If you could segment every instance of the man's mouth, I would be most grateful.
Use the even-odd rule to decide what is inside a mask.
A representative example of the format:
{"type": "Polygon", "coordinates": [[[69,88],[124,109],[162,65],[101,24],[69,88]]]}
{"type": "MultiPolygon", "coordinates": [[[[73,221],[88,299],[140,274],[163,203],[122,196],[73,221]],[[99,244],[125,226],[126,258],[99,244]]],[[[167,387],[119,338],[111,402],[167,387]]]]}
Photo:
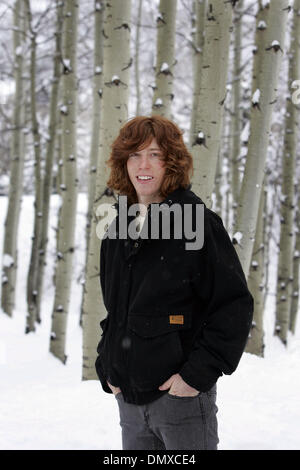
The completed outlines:
{"type": "Polygon", "coordinates": [[[136,177],[139,182],[148,182],[154,179],[152,176],[144,175],[140,176],[138,176],[136,177]]]}

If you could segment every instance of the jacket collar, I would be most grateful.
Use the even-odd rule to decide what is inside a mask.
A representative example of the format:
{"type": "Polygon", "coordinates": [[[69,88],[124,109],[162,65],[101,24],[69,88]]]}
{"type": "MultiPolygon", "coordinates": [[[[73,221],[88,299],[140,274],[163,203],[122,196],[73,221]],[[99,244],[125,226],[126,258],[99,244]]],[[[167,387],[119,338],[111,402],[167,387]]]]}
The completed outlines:
{"type": "MultiPolygon", "coordinates": [[[[188,191],[190,191],[192,184],[189,184],[187,188],[184,188],[180,186],[177,188],[172,192],[162,201],[158,203],[151,203],[148,205],[147,212],[151,212],[151,207],[157,204],[159,205],[166,204],[170,206],[174,203],[179,202],[183,202],[184,198],[188,191]]],[[[116,203],[111,206],[116,208],[117,212],[119,212],[119,202],[116,203]]]]}

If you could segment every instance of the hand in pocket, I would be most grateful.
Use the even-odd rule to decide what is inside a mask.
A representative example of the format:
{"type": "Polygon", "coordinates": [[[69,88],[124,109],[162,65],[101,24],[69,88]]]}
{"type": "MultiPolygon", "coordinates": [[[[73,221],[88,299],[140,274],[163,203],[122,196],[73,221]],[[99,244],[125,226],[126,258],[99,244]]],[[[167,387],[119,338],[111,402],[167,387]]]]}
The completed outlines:
{"type": "Polygon", "coordinates": [[[116,387],[112,385],[107,381],[107,383],[109,387],[112,391],[114,395],[115,395],[120,392],[121,392],[121,389],[118,387],[116,387]]]}

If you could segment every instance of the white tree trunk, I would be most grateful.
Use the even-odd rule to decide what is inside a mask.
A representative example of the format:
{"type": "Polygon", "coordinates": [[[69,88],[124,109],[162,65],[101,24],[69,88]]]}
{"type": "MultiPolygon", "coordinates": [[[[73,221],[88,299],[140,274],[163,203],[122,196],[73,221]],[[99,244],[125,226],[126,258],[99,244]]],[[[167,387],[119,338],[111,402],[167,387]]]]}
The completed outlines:
{"type": "Polygon", "coordinates": [[[295,224],[296,228],[295,239],[294,251],[293,264],[293,290],[291,307],[290,314],[290,323],[289,327],[291,332],[295,334],[299,303],[299,276],[300,254],[300,198],[298,193],[298,199],[295,217],[295,224]]]}
{"type": "Polygon", "coordinates": [[[257,225],[256,230],[255,240],[250,270],[248,278],[248,287],[254,298],[254,312],[251,331],[247,342],[246,351],[253,354],[263,357],[264,355],[264,335],[263,322],[264,300],[264,283],[265,285],[264,258],[265,251],[264,242],[265,222],[264,213],[266,206],[266,193],[264,189],[261,193],[257,225]]]}
{"type": "Polygon", "coordinates": [[[221,134],[223,109],[226,93],[226,86],[228,63],[229,48],[232,19],[232,6],[230,2],[221,2],[217,0],[213,0],[208,3],[205,19],[204,30],[205,40],[203,52],[201,81],[201,85],[199,99],[199,106],[197,111],[195,131],[192,137],[192,145],[191,149],[194,163],[193,190],[205,203],[210,208],[212,204],[211,197],[214,185],[221,134]]]}
{"type": "Polygon", "coordinates": [[[264,172],[272,113],[276,99],[276,94],[279,71],[284,48],[285,30],[288,11],[288,0],[272,0],[269,7],[264,46],[257,53],[263,56],[260,61],[261,67],[259,74],[259,91],[255,92],[252,99],[250,130],[248,152],[237,212],[237,219],[234,231],[234,243],[246,276],[248,275],[256,229],[257,217],[264,172]]]}
{"type": "MultiPolygon", "coordinates": [[[[226,201],[227,194],[230,189],[230,184],[228,167],[229,155],[229,139],[225,137],[223,146],[219,150],[215,180],[214,193],[215,198],[214,205],[214,211],[218,213],[222,218],[224,217],[223,221],[229,217],[227,217],[229,210],[226,201]]],[[[228,113],[224,113],[222,124],[222,134],[223,138],[229,134],[228,125],[229,124],[228,113]]],[[[227,227],[229,226],[224,223],[227,227]]]]}
{"type": "Polygon", "coordinates": [[[293,291],[293,261],[294,235],[295,231],[293,227],[294,221],[294,178],[297,142],[299,138],[299,112],[292,100],[291,94],[293,93],[292,84],[296,77],[300,77],[299,59],[300,15],[300,0],[295,0],[294,9],[293,24],[291,30],[291,39],[289,55],[289,64],[288,87],[290,94],[287,100],[285,119],[285,127],[283,157],[282,184],[280,215],[280,231],[279,254],[277,277],[277,292],[275,333],[285,345],[287,342],[287,334],[289,327],[291,306],[293,291]]]}
{"type": "Polygon", "coordinates": [[[171,106],[173,98],[173,86],[175,59],[174,57],[175,37],[177,0],[160,0],[159,9],[159,14],[157,18],[157,41],[156,64],[155,70],[156,80],[153,98],[152,107],[153,114],[158,114],[167,118],[171,118],[171,106]]]}
{"type": "Polygon", "coordinates": [[[241,110],[240,106],[241,98],[241,48],[242,26],[242,16],[241,11],[243,7],[243,1],[238,2],[239,9],[235,12],[234,19],[234,55],[232,95],[233,95],[232,135],[231,169],[232,181],[232,185],[233,208],[236,209],[240,190],[240,171],[239,173],[240,160],[239,162],[241,147],[241,110]]]}
{"type": "MultiPolygon", "coordinates": [[[[88,187],[88,207],[86,233],[86,257],[85,270],[87,266],[88,254],[88,247],[90,236],[90,232],[94,198],[96,181],[97,161],[98,163],[100,148],[100,130],[101,108],[101,99],[103,84],[103,35],[104,7],[105,2],[97,0],[95,0],[94,13],[94,68],[93,91],[93,110],[92,133],[90,152],[90,161],[88,187]]],[[[82,300],[80,320],[80,324],[82,324],[83,304],[83,300],[84,296],[82,296],[82,300]]]]}
{"type": "Polygon", "coordinates": [[[27,307],[28,309],[26,321],[26,334],[35,330],[35,324],[37,317],[37,302],[39,275],[39,255],[41,247],[43,218],[43,181],[41,169],[41,147],[39,125],[37,116],[36,99],[36,51],[37,47],[36,34],[32,24],[32,15],[31,11],[30,0],[25,0],[26,14],[28,18],[28,26],[30,34],[31,42],[30,75],[30,94],[31,116],[31,127],[33,140],[34,154],[34,180],[35,190],[34,213],[34,223],[30,261],[27,282],[27,307]]]}
{"type": "Polygon", "coordinates": [[[22,143],[22,117],[24,105],[22,73],[23,67],[23,52],[22,29],[25,23],[20,20],[24,15],[22,0],[16,0],[14,4],[14,13],[13,20],[14,24],[13,35],[14,61],[14,70],[15,90],[13,114],[12,120],[13,128],[11,146],[10,175],[10,180],[7,211],[5,222],[5,231],[3,245],[2,274],[2,279],[1,283],[2,287],[1,303],[3,311],[8,315],[12,316],[15,303],[15,291],[17,271],[17,242],[23,181],[24,155],[22,143]]]}
{"type": "Polygon", "coordinates": [[[103,303],[99,278],[99,257],[101,243],[96,233],[96,226],[100,219],[97,210],[101,203],[114,202],[111,191],[105,186],[108,179],[108,168],[105,163],[109,156],[111,144],[118,134],[120,127],[128,118],[128,106],[130,69],[132,62],[130,55],[130,22],[131,0],[114,0],[114,2],[106,3],[105,10],[104,37],[104,54],[103,58],[104,68],[104,84],[102,98],[102,108],[100,134],[100,153],[97,166],[96,185],[94,200],[92,221],[89,244],[88,257],[84,290],[83,311],[82,321],[83,325],[83,363],[82,376],[83,380],[90,380],[97,379],[95,368],[96,350],[100,337],[99,322],[106,317],[106,311],[103,303]]]}
{"type": "Polygon", "coordinates": [[[66,360],[65,347],[67,324],[67,317],[68,313],[72,278],[72,269],[76,215],[78,183],[76,167],[76,133],[77,99],[76,58],[78,4],[77,0],[66,0],[64,4],[63,43],[63,63],[62,92],[63,104],[60,109],[62,114],[63,166],[63,178],[61,215],[59,220],[58,249],[55,279],[56,285],[52,320],[50,344],[50,351],[65,364],[66,360]]]}
{"type": "Polygon", "coordinates": [[[140,31],[142,16],[142,0],[139,0],[138,7],[138,12],[136,29],[135,44],[135,62],[134,60],[135,68],[135,77],[136,99],[136,116],[140,115],[141,104],[140,83],[140,73],[139,75],[140,59],[139,61],[140,55],[139,53],[140,49],[140,31]]]}
{"type": "MultiPolygon", "coordinates": [[[[264,285],[266,285],[268,271],[268,266],[264,257],[268,254],[264,243],[266,236],[265,228],[266,222],[263,226],[263,219],[264,209],[266,202],[266,196],[263,190],[260,195],[260,200],[259,211],[256,229],[254,248],[252,254],[250,271],[248,278],[249,288],[254,298],[254,312],[251,332],[246,347],[247,352],[263,357],[264,353],[264,339],[263,316],[266,298],[265,294],[264,285]]],[[[252,88],[252,97],[256,89],[260,88],[259,84],[261,65],[261,61],[263,57],[260,52],[264,45],[267,23],[266,22],[269,9],[269,5],[259,0],[256,18],[255,43],[253,51],[252,88]]],[[[238,199],[236,197],[236,208],[238,199]]],[[[236,224],[236,217],[234,221],[236,224]]]]}
{"type": "Polygon", "coordinates": [[[261,71],[262,64],[261,61],[265,58],[261,52],[265,46],[266,42],[267,27],[267,23],[269,11],[269,3],[258,0],[258,10],[256,16],[256,23],[255,44],[253,50],[253,59],[252,82],[252,96],[259,87],[258,79],[261,71]]]}
{"type": "Polygon", "coordinates": [[[44,268],[46,264],[46,259],[48,239],[49,213],[51,193],[53,186],[53,165],[55,149],[56,136],[58,128],[58,102],[59,84],[61,73],[61,32],[62,22],[63,4],[60,0],[56,0],[56,23],[55,48],[53,62],[53,73],[51,94],[50,103],[50,111],[48,131],[49,138],[47,141],[43,187],[43,218],[42,235],[39,256],[39,266],[38,285],[36,307],[37,322],[41,322],[41,316],[40,312],[44,275],[44,268]]]}
{"type": "Polygon", "coordinates": [[[202,67],[202,63],[204,40],[204,22],[206,11],[206,0],[194,0],[193,4],[194,8],[195,22],[194,20],[192,25],[195,30],[192,35],[194,39],[193,64],[193,98],[191,118],[190,129],[190,147],[192,144],[192,140],[194,135],[196,131],[195,126],[196,120],[196,116],[199,105],[200,88],[201,80],[202,67]]]}

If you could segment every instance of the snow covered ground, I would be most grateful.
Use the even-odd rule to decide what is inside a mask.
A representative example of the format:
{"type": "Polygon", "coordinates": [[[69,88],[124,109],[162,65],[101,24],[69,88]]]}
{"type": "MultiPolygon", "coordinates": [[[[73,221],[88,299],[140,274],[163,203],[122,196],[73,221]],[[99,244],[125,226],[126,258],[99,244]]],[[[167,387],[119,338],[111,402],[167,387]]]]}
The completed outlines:
{"type": "MultiPolygon", "coordinates": [[[[85,195],[80,195],[78,203],[78,219],[76,235],[77,250],[75,254],[75,268],[67,337],[67,364],[63,365],[48,352],[54,291],[52,285],[53,257],[55,250],[54,229],[56,225],[56,213],[59,201],[57,196],[53,196],[51,202],[51,223],[49,229],[50,238],[41,323],[34,334],[25,335],[26,305],[26,280],[31,246],[33,205],[33,198],[29,196],[23,197],[19,234],[19,267],[17,285],[16,308],[12,319],[0,312],[0,449],[101,449],[112,450],[121,449],[121,436],[117,403],[113,396],[103,392],[98,381],[81,382],[81,351],[82,341],[79,317],[81,298],[81,287],[78,280],[84,261],[84,236],[86,201],[85,195]]],[[[231,376],[223,376],[218,382],[219,449],[230,450],[253,449],[275,450],[300,449],[300,339],[299,320],[295,337],[290,335],[287,349],[281,345],[278,339],[273,337],[274,313],[274,296],[269,296],[265,318],[266,346],[264,359],[245,353],[236,372],[231,376]]],[[[7,199],[0,197],[0,255],[2,259],[2,241],[7,199]]],[[[274,281],[275,269],[271,276],[274,281]]]]}

